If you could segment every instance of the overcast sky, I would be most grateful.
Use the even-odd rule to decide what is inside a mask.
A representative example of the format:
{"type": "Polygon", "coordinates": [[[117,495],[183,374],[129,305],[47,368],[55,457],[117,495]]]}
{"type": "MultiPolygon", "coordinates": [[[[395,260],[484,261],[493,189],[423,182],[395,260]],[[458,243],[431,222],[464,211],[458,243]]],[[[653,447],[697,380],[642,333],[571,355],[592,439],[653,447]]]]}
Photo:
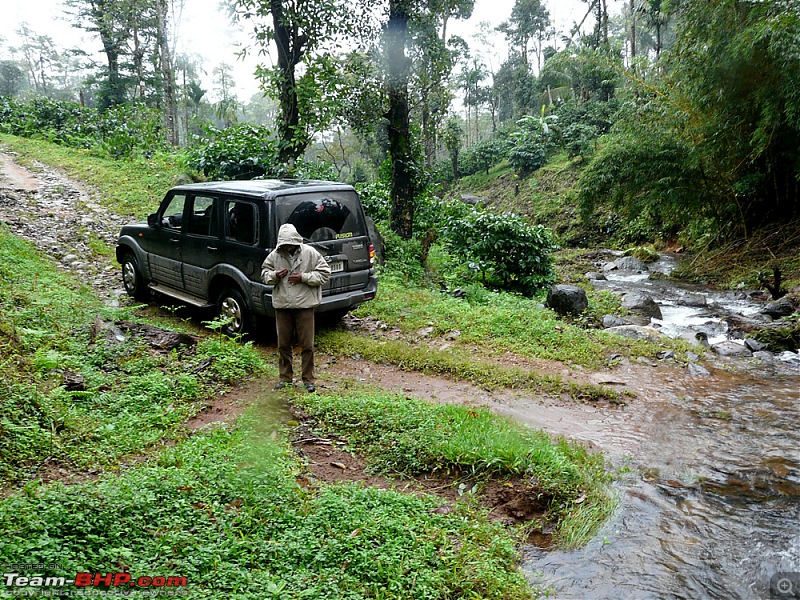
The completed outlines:
{"type": "MultiPolygon", "coordinates": [[[[187,0],[178,27],[178,52],[199,55],[207,72],[203,85],[211,90],[211,71],[223,61],[233,66],[237,86],[237,94],[243,102],[259,90],[252,74],[258,61],[256,56],[243,61],[236,58],[236,52],[240,43],[249,41],[247,36],[229,24],[226,16],[218,7],[218,0],[187,0]]],[[[33,33],[50,36],[58,48],[78,46],[87,50],[100,50],[99,39],[88,37],[82,32],[72,27],[66,19],[62,0],[20,0],[13,2],[6,0],[0,21],[0,38],[4,38],[2,56],[8,56],[6,47],[17,43],[15,32],[22,22],[27,22],[33,33]]],[[[476,0],[473,16],[467,21],[451,21],[447,30],[468,40],[477,30],[479,22],[486,21],[495,26],[508,19],[515,0],[476,0]]],[[[565,32],[573,22],[582,20],[588,5],[580,0],[545,0],[556,28],[565,32]]],[[[502,38],[498,38],[496,49],[499,56],[506,56],[502,38]]],[[[103,56],[99,55],[98,60],[103,61],[103,56]]]]}

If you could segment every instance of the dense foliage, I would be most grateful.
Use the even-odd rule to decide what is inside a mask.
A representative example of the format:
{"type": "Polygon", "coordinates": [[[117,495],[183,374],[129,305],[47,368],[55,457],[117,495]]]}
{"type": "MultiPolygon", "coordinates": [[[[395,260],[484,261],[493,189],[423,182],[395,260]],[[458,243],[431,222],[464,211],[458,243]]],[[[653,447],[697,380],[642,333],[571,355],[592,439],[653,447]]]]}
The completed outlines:
{"type": "Polygon", "coordinates": [[[116,158],[135,156],[151,156],[157,151],[166,147],[159,111],[140,104],[119,105],[102,112],[95,109],[83,107],[74,102],[36,98],[26,102],[20,102],[10,98],[0,98],[0,132],[26,137],[43,139],[62,145],[75,148],[91,149],[100,155],[116,158]]]}
{"type": "Polygon", "coordinates": [[[694,240],[709,243],[723,235],[748,236],[753,229],[768,223],[788,221],[800,215],[800,98],[797,93],[800,76],[800,60],[795,52],[787,51],[800,43],[800,13],[778,0],[756,3],[726,0],[703,3],[681,2],[675,48],[663,55],[663,75],[650,84],[641,79],[638,102],[628,107],[626,118],[616,127],[584,173],[580,183],[580,199],[587,215],[596,204],[608,200],[631,219],[646,211],[669,229],[687,231],[694,240]]]}

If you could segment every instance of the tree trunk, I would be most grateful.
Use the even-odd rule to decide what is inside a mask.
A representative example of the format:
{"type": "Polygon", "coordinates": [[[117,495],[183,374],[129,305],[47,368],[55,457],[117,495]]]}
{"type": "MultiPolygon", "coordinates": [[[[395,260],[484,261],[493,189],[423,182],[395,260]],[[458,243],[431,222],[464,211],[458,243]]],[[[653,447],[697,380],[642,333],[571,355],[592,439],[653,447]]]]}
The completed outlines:
{"type": "Polygon", "coordinates": [[[99,33],[108,65],[108,89],[98,108],[103,109],[125,102],[125,93],[124,84],[120,78],[119,59],[124,38],[124,34],[115,31],[112,16],[114,12],[105,0],[96,0],[91,3],[90,15],[99,33]]]}
{"type": "Polygon", "coordinates": [[[632,65],[636,56],[636,15],[635,0],[630,0],[631,22],[631,63],[632,65]]]}
{"type": "Polygon", "coordinates": [[[389,0],[389,18],[384,37],[387,72],[385,82],[389,105],[386,115],[388,123],[389,150],[392,168],[391,173],[391,208],[390,223],[392,230],[404,239],[412,238],[415,201],[414,195],[415,179],[412,144],[409,121],[408,83],[410,66],[410,60],[404,52],[408,37],[409,10],[405,0],[389,0]]]}
{"type": "Polygon", "coordinates": [[[175,100],[174,77],[171,61],[171,56],[167,33],[167,19],[168,11],[167,0],[158,0],[157,12],[158,16],[158,27],[159,47],[161,59],[161,69],[164,86],[165,109],[165,124],[170,144],[177,145],[178,141],[177,120],[177,108],[175,100]]]}
{"type": "Polygon", "coordinates": [[[306,41],[305,36],[298,35],[295,29],[290,29],[290,25],[286,19],[281,0],[270,0],[270,9],[273,20],[274,35],[278,57],[279,81],[279,102],[281,110],[281,117],[278,124],[278,131],[280,138],[279,159],[283,162],[288,163],[294,161],[303,153],[308,142],[300,129],[300,118],[298,101],[296,89],[296,78],[295,69],[303,54],[303,47],[306,41]]]}

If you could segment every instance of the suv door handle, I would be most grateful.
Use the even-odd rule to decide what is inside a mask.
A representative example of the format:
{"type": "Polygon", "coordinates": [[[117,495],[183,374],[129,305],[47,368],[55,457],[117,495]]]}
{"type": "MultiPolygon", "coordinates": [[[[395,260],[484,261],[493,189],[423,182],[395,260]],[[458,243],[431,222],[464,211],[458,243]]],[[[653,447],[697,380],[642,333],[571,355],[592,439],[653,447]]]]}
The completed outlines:
{"type": "Polygon", "coordinates": [[[171,238],[170,241],[173,244],[179,244],[180,242],[180,240],[179,239],[171,238]]]}
{"type": "Polygon", "coordinates": [[[207,250],[211,252],[216,252],[218,251],[218,247],[209,246],[208,245],[207,250]]]}

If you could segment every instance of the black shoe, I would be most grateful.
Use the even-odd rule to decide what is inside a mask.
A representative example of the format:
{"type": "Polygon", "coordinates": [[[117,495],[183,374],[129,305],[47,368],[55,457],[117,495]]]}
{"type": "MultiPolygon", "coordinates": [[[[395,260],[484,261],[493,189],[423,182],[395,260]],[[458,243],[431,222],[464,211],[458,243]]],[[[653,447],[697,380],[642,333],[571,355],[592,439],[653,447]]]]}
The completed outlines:
{"type": "Polygon", "coordinates": [[[305,390],[309,393],[314,393],[316,390],[315,384],[310,382],[308,382],[304,384],[305,390]]]}
{"type": "Polygon", "coordinates": [[[274,389],[277,390],[282,389],[288,386],[292,386],[291,385],[292,382],[288,381],[281,380],[275,385],[274,389]]]}

